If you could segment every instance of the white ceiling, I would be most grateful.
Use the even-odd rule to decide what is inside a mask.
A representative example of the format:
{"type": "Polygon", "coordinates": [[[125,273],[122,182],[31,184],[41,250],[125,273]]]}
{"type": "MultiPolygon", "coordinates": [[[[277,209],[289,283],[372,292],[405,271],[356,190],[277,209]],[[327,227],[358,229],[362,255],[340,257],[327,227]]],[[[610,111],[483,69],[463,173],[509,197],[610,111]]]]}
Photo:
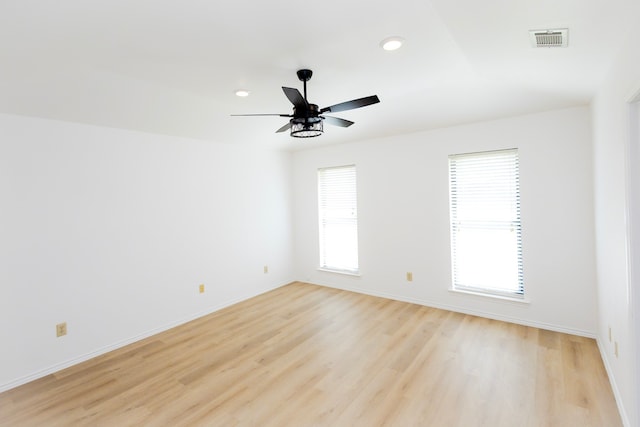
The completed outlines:
{"type": "Polygon", "coordinates": [[[394,0],[325,0],[321,2],[237,0],[109,0],[3,0],[0,4],[0,112],[27,115],[244,145],[254,144],[288,150],[415,131],[546,110],[587,104],[607,71],[617,47],[640,12],[638,0],[394,0]],[[275,132],[288,119],[277,117],[229,117],[241,113],[290,113],[292,107],[280,87],[303,87],[295,73],[300,68],[311,68],[315,73],[308,85],[308,99],[321,107],[377,93],[382,103],[333,115],[357,122],[350,129],[326,125],[324,136],[301,141],[275,132]],[[528,29],[569,28],[569,48],[533,49],[529,41],[528,29]],[[400,51],[384,52],[378,45],[383,38],[396,35],[407,39],[400,51]],[[237,98],[233,91],[242,88],[252,91],[248,98],[237,98]]]}

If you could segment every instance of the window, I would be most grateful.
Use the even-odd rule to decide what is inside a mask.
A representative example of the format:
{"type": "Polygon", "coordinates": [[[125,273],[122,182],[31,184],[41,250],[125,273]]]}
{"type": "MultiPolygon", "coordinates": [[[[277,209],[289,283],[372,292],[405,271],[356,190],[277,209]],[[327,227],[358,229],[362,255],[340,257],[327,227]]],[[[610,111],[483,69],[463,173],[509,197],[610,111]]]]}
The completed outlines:
{"type": "Polygon", "coordinates": [[[318,169],[319,220],[320,268],[331,270],[357,274],[359,270],[358,261],[357,203],[356,178],[356,170],[355,165],[318,169]]]}
{"type": "Polygon", "coordinates": [[[451,238],[453,285],[453,289],[483,293],[493,295],[523,298],[524,293],[522,262],[519,181],[519,166],[517,149],[455,155],[449,156],[451,238]]]}

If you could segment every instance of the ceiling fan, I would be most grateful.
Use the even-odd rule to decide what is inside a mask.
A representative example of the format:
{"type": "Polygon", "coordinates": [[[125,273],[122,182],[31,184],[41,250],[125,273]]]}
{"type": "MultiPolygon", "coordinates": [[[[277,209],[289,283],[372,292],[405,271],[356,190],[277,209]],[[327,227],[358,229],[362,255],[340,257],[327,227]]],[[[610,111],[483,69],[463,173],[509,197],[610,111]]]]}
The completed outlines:
{"type": "Polygon", "coordinates": [[[312,104],[307,101],[307,90],[306,83],[312,78],[312,71],[308,69],[302,69],[297,71],[297,76],[304,84],[304,98],[298,89],[286,87],[282,87],[286,96],[293,105],[293,114],[234,114],[231,116],[274,116],[287,117],[291,118],[288,123],[277,130],[276,134],[290,129],[290,135],[293,137],[306,138],[320,136],[323,132],[323,121],[336,126],[345,127],[351,126],[354,122],[340,118],[323,115],[326,113],[331,113],[359,108],[380,102],[379,98],[375,95],[344,102],[327,107],[319,108],[316,104],[312,104]]]}

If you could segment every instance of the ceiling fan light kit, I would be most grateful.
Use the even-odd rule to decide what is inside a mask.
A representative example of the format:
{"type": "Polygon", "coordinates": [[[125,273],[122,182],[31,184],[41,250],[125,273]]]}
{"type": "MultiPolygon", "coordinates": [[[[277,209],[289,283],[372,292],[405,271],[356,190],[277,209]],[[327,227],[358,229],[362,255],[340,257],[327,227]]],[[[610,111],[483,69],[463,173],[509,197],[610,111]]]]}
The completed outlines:
{"type": "Polygon", "coordinates": [[[307,101],[307,90],[306,83],[311,77],[313,73],[308,69],[302,69],[297,71],[297,75],[304,85],[304,97],[297,88],[282,87],[283,91],[285,95],[293,105],[293,114],[251,114],[231,115],[234,116],[272,116],[289,117],[290,121],[276,131],[278,133],[290,130],[290,136],[298,138],[310,138],[319,136],[323,134],[323,123],[325,120],[330,124],[341,127],[350,127],[354,122],[336,117],[324,115],[326,113],[344,111],[359,108],[380,102],[378,97],[374,95],[337,104],[320,109],[316,104],[312,104],[307,101]]]}
{"type": "Polygon", "coordinates": [[[319,118],[305,118],[295,119],[291,119],[290,135],[293,137],[302,138],[307,138],[319,136],[323,133],[323,120],[319,118]]]}

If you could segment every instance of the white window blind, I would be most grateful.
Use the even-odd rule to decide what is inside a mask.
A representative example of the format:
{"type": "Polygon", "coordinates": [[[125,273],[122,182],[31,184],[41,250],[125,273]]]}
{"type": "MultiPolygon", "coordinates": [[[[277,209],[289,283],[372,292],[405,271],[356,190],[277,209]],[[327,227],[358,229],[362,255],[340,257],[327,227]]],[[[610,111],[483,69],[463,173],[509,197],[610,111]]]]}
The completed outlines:
{"type": "Polygon", "coordinates": [[[320,268],[357,274],[359,270],[358,259],[357,200],[356,179],[356,169],[354,165],[318,169],[319,219],[320,268]]]}
{"type": "Polygon", "coordinates": [[[522,257],[519,182],[519,165],[517,149],[505,150],[455,155],[449,156],[450,183],[450,208],[453,288],[496,295],[524,297],[522,257]]]}

